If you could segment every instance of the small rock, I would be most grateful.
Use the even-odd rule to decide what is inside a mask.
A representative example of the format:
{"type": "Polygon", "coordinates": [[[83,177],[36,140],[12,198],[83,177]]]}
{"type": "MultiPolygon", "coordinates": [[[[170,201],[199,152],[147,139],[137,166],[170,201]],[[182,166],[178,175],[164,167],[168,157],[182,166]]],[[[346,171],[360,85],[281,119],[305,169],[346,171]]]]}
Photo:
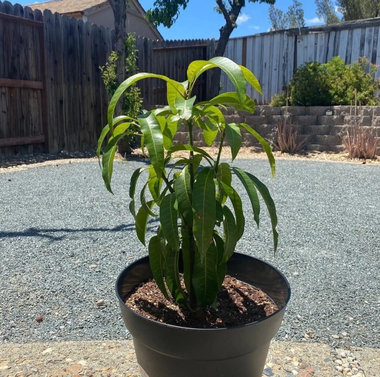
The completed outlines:
{"type": "Polygon", "coordinates": [[[89,266],[90,269],[94,269],[98,267],[98,265],[94,264],[90,265],[89,266]]]}
{"type": "Polygon", "coordinates": [[[341,352],[340,356],[343,358],[346,358],[347,356],[345,352],[343,352],[345,351],[341,352]]]}
{"type": "Polygon", "coordinates": [[[43,316],[38,316],[35,318],[36,322],[41,323],[43,320],[43,316]]]}
{"type": "Polygon", "coordinates": [[[102,299],[101,299],[97,301],[96,305],[100,307],[100,306],[104,306],[105,305],[105,301],[102,299]]]}
{"type": "Polygon", "coordinates": [[[339,365],[338,365],[335,367],[337,371],[342,372],[343,371],[343,367],[339,365]]]}
{"type": "Polygon", "coordinates": [[[335,359],[335,364],[340,365],[342,365],[342,361],[338,359],[336,361],[335,359]]]}
{"type": "Polygon", "coordinates": [[[271,368],[266,368],[263,370],[263,374],[266,376],[274,376],[274,374],[271,368]]]}
{"type": "Polygon", "coordinates": [[[340,339],[340,336],[338,335],[332,335],[332,338],[336,339],[340,339]]]}
{"type": "Polygon", "coordinates": [[[43,351],[42,352],[43,355],[47,354],[52,352],[53,348],[48,348],[43,351]]]}

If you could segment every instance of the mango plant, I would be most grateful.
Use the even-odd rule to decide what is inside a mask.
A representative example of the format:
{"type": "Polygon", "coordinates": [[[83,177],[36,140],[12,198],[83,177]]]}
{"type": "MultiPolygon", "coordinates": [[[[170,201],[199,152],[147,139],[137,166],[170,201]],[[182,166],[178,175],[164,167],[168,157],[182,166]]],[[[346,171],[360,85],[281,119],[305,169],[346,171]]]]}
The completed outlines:
{"type": "Polygon", "coordinates": [[[224,57],[217,57],[207,61],[192,61],[187,70],[187,82],[178,82],[162,75],[147,73],[139,73],[127,79],[118,87],[109,104],[108,111],[108,121],[99,138],[97,153],[100,158],[103,143],[107,140],[101,157],[102,175],[107,188],[112,194],[111,183],[114,157],[118,140],[126,136],[137,127],[141,132],[142,147],[149,157],[150,165],[136,170],[131,177],[129,189],[130,203],[129,208],[135,220],[137,237],[145,246],[147,224],[150,217],[159,218],[159,229],[150,239],[148,245],[150,265],[155,281],[165,297],[193,310],[215,305],[217,296],[227,271],[227,262],[233,254],[237,243],[244,233],[245,219],[242,199],[232,182],[239,180],[247,192],[254,220],[259,226],[260,206],[260,195],[268,210],[272,227],[275,251],[277,247],[278,235],[276,230],[277,220],[275,205],[266,186],[252,174],[220,160],[226,140],[232,153],[232,162],[237,156],[242,144],[242,129],[254,136],[266,151],[273,177],[275,173],[275,161],[269,145],[255,130],[245,123],[228,123],[221,109],[227,106],[254,113],[255,103],[246,93],[247,83],[261,93],[259,82],[250,70],[224,57]],[[144,112],[136,118],[114,115],[116,105],[126,89],[141,79],[156,78],[166,81],[168,106],[144,112]],[[236,91],[221,94],[208,101],[200,102],[192,94],[196,82],[202,73],[214,68],[220,68],[231,80],[236,91]],[[216,143],[219,153],[214,158],[204,150],[194,145],[194,131],[197,127],[202,131],[205,144],[209,146],[216,143]],[[176,143],[175,134],[184,125],[188,134],[188,141],[185,145],[176,143]],[[137,190],[138,180],[142,188],[137,190]]]}

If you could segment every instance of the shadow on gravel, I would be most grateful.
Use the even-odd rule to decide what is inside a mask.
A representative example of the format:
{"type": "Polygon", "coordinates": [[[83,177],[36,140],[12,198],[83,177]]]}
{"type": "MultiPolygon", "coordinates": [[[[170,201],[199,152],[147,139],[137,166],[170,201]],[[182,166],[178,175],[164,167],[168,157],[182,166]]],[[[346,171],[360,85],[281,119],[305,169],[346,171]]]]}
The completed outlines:
{"type": "Polygon", "coordinates": [[[5,238],[28,237],[37,237],[46,238],[50,239],[54,241],[59,241],[65,239],[66,237],[65,235],[59,236],[54,236],[53,233],[69,233],[96,232],[119,232],[126,231],[134,229],[135,224],[126,224],[124,225],[120,225],[116,227],[112,228],[94,228],[72,229],[63,228],[61,229],[44,229],[30,228],[23,231],[15,232],[0,232],[0,238],[5,238]]]}

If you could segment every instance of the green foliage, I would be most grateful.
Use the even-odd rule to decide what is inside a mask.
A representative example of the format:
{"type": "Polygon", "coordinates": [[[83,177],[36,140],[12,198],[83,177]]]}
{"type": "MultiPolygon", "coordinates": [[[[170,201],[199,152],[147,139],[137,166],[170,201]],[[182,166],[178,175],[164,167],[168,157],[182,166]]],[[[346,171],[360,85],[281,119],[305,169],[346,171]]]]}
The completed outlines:
{"type": "MultiPolygon", "coordinates": [[[[114,51],[112,51],[105,65],[105,66],[100,67],[102,74],[102,78],[108,94],[113,95],[120,84],[117,79],[117,62],[119,58],[118,54],[114,51]]],[[[141,113],[142,101],[140,89],[135,84],[125,91],[122,104],[123,111],[131,117],[136,118],[141,113]]],[[[129,34],[125,42],[125,51],[126,55],[125,64],[125,78],[127,78],[134,74],[138,71],[137,62],[137,48],[135,44],[135,37],[133,34],[129,34]]],[[[131,134],[126,139],[129,144],[135,139],[135,135],[131,134]]]]}
{"type": "Polygon", "coordinates": [[[270,106],[275,107],[283,107],[288,105],[288,97],[286,92],[282,92],[273,96],[271,101],[270,106]]]}
{"type": "Polygon", "coordinates": [[[327,77],[325,73],[324,67],[321,63],[315,62],[310,62],[298,68],[289,85],[290,100],[289,103],[293,106],[318,106],[330,104],[330,97],[327,77]]]}
{"type": "Polygon", "coordinates": [[[362,19],[379,17],[380,5],[380,0],[337,0],[338,9],[341,14],[343,14],[343,20],[348,21],[362,19]]]}
{"type": "MultiPolygon", "coordinates": [[[[346,65],[340,57],[335,57],[326,64],[311,62],[299,67],[289,84],[289,96],[288,101],[290,106],[319,106],[350,105],[357,102],[361,105],[378,105],[379,101],[375,97],[375,93],[380,87],[380,80],[373,80],[378,66],[369,63],[367,59],[361,58],[352,65],[346,65]]],[[[286,101],[286,94],[281,94],[274,97],[271,104],[273,106],[283,106],[286,101]]]]}
{"type": "Polygon", "coordinates": [[[293,0],[293,3],[289,7],[287,12],[283,12],[283,11],[271,5],[269,11],[269,19],[272,25],[272,30],[280,30],[292,28],[299,28],[305,26],[304,11],[302,8],[302,4],[297,0],[293,0]]]}
{"type": "Polygon", "coordinates": [[[102,174],[106,187],[110,192],[113,169],[113,158],[118,138],[128,135],[132,127],[139,128],[151,165],[136,170],[131,176],[129,196],[131,200],[130,209],[135,219],[138,239],[145,245],[147,221],[151,217],[159,217],[159,228],[148,244],[151,270],[158,285],[165,295],[170,297],[180,304],[195,310],[214,304],[225,275],[227,262],[233,254],[236,244],[244,233],[245,219],[242,200],[237,188],[243,187],[250,201],[254,221],[259,225],[260,195],[269,211],[272,227],[275,251],[278,242],[276,209],[268,189],[258,178],[225,162],[219,162],[226,137],[234,157],[238,155],[241,145],[241,129],[255,136],[267,154],[273,176],[275,172],[275,162],[270,146],[256,131],[246,124],[228,124],[220,109],[227,105],[253,113],[256,105],[246,94],[247,83],[261,92],[260,85],[252,72],[224,57],[217,57],[207,61],[193,61],[187,69],[187,81],[181,83],[159,74],[139,73],[131,76],[118,87],[110,102],[108,110],[108,122],[98,140],[98,157],[105,139],[109,136],[101,160],[102,174]],[[166,81],[168,106],[143,113],[135,119],[127,116],[114,117],[115,108],[127,89],[139,81],[148,78],[158,78],[166,81]],[[225,72],[235,87],[235,91],[221,94],[206,102],[197,102],[192,93],[197,77],[211,68],[219,68],[225,72]],[[215,159],[203,149],[194,146],[193,134],[198,127],[209,143],[216,143],[219,151],[215,159]],[[175,135],[182,125],[187,129],[189,144],[175,144],[175,135]],[[181,286],[179,278],[180,266],[184,272],[185,291],[181,286]],[[140,195],[136,195],[136,186],[138,181],[143,185],[140,195]],[[183,153],[178,157],[178,150],[183,153]]]}
{"type": "Polygon", "coordinates": [[[317,8],[316,12],[317,16],[321,19],[327,24],[331,24],[338,23],[341,21],[335,11],[334,5],[331,0],[315,0],[315,3],[317,8]]]}

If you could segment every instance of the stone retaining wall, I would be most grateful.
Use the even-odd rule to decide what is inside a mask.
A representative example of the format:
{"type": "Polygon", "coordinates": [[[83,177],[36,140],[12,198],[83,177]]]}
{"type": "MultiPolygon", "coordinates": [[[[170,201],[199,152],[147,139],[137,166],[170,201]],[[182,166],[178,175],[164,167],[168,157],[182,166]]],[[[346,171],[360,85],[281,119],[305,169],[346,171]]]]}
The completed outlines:
{"type": "MultiPolygon", "coordinates": [[[[297,130],[300,140],[310,134],[311,135],[305,147],[306,150],[315,151],[324,151],[339,152],[345,149],[342,143],[342,136],[345,135],[348,127],[357,124],[363,127],[372,127],[380,140],[380,107],[357,107],[355,116],[355,108],[350,106],[318,107],[283,107],[257,106],[255,114],[250,114],[246,112],[229,109],[225,111],[226,121],[230,123],[239,123],[243,122],[255,128],[263,137],[269,141],[273,141],[276,136],[276,125],[283,121],[286,110],[290,115],[290,121],[297,130]],[[332,110],[334,115],[325,115],[327,110],[332,110]]],[[[243,146],[254,146],[258,145],[256,139],[243,130],[243,146]]],[[[195,134],[194,143],[199,146],[204,144],[200,130],[195,134]]],[[[182,142],[186,142],[187,135],[183,131],[178,133],[178,140],[182,142]]],[[[380,146],[377,153],[380,154],[380,146]]]]}

